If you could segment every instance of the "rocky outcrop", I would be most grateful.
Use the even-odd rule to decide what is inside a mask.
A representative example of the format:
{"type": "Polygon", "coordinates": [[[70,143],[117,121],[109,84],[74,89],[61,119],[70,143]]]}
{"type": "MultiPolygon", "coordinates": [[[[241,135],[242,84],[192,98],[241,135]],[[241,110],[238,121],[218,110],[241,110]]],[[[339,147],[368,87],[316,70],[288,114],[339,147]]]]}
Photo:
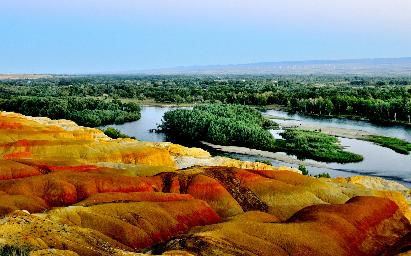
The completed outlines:
{"type": "Polygon", "coordinates": [[[335,182],[339,182],[344,184],[354,184],[370,190],[374,191],[375,195],[389,198],[397,203],[408,219],[411,220],[411,190],[403,185],[396,182],[383,179],[378,177],[364,176],[354,176],[346,178],[338,178],[334,179],[335,182]]]}
{"type": "Polygon", "coordinates": [[[408,221],[402,214],[395,203],[387,199],[372,197],[355,197],[344,204],[338,205],[316,205],[307,207],[297,212],[285,222],[281,223],[270,214],[255,213],[244,216],[240,215],[223,223],[193,229],[190,233],[180,238],[172,240],[167,244],[166,249],[174,249],[185,250],[196,255],[328,255],[380,255],[386,248],[398,241],[399,237],[405,236],[410,229],[410,225],[408,221]]]}
{"type": "Polygon", "coordinates": [[[362,255],[392,255],[409,250],[410,189],[396,183],[377,178],[363,177],[320,179],[301,175],[297,170],[286,167],[274,167],[260,163],[245,162],[222,157],[213,157],[202,149],[185,147],[170,143],[154,143],[125,139],[111,140],[99,130],[81,127],[70,121],[27,117],[18,114],[1,112],[0,117],[0,252],[40,255],[138,255],[145,253],[171,255],[362,255]]]}
{"type": "Polygon", "coordinates": [[[2,221],[0,228],[0,235],[2,243],[35,251],[49,248],[73,251],[80,255],[112,255],[120,250],[131,251],[148,247],[168,240],[172,237],[187,232],[192,226],[212,224],[220,221],[220,217],[203,201],[191,199],[187,200],[167,202],[109,203],[87,207],[75,206],[64,208],[58,208],[44,214],[34,215],[19,211],[14,212],[2,221]]]}

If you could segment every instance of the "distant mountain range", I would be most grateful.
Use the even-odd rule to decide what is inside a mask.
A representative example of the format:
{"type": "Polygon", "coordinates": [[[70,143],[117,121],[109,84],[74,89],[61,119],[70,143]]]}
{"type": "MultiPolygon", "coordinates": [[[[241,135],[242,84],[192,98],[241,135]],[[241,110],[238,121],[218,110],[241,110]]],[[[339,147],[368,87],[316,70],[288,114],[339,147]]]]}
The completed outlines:
{"type": "Polygon", "coordinates": [[[365,59],[328,60],[295,61],[277,62],[269,62],[245,64],[227,65],[195,66],[189,66],[160,69],[144,70],[137,73],[150,74],[193,74],[216,75],[232,74],[237,75],[243,74],[258,75],[267,75],[271,74],[278,75],[353,75],[386,76],[411,76],[411,57],[405,58],[387,58],[365,59]]]}
{"type": "Polygon", "coordinates": [[[77,76],[88,75],[178,75],[348,75],[371,76],[404,76],[411,77],[411,57],[406,57],[402,58],[347,59],[341,60],[317,60],[297,61],[265,62],[245,64],[216,65],[198,66],[185,66],[169,68],[140,70],[117,72],[86,73],[68,74],[0,74],[0,80],[21,79],[34,79],[65,75],[69,76],[73,75],[77,76]]]}

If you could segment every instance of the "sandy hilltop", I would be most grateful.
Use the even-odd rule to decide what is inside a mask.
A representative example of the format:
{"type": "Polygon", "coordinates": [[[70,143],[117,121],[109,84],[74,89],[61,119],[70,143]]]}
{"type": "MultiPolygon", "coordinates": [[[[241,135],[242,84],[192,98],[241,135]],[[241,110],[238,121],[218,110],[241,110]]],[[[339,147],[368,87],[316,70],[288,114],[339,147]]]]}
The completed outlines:
{"type": "Polygon", "coordinates": [[[129,139],[111,139],[98,130],[79,126],[72,121],[30,117],[8,112],[0,112],[0,255],[139,255],[144,253],[158,255],[383,255],[411,255],[411,229],[410,220],[411,190],[402,185],[379,178],[362,176],[329,179],[304,176],[297,170],[286,167],[273,167],[262,163],[246,162],[223,157],[212,157],[208,152],[198,148],[189,148],[170,143],[145,142],[129,139]]]}

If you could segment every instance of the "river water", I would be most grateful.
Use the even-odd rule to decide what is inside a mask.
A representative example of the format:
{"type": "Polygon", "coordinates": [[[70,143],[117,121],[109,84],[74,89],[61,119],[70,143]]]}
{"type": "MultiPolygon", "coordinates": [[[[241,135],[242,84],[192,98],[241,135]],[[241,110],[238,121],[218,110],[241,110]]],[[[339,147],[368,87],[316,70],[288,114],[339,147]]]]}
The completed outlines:
{"type": "Polygon", "coordinates": [[[281,118],[284,118],[284,120],[279,119],[274,121],[280,124],[282,123],[286,123],[289,121],[297,121],[309,125],[315,125],[348,129],[359,130],[371,133],[385,136],[394,137],[400,138],[411,142],[411,129],[401,125],[396,125],[388,126],[371,123],[367,121],[345,119],[343,118],[318,118],[297,114],[290,114],[286,112],[277,110],[266,110],[264,114],[281,118]]]}
{"type": "MultiPolygon", "coordinates": [[[[411,155],[405,155],[399,154],[390,149],[382,147],[366,141],[344,138],[339,138],[341,144],[347,150],[364,156],[364,161],[357,163],[342,164],[332,163],[325,163],[308,160],[307,161],[316,164],[320,164],[324,168],[312,167],[307,167],[311,174],[317,174],[323,172],[329,172],[333,177],[338,176],[348,177],[355,175],[368,175],[377,176],[397,181],[411,188],[411,155]]],[[[401,126],[381,126],[369,122],[334,118],[316,118],[295,114],[289,114],[285,112],[276,110],[269,110],[263,113],[280,118],[283,120],[276,120],[280,125],[289,122],[293,122],[297,121],[303,124],[321,126],[360,130],[375,134],[401,138],[411,142],[411,129],[401,126]]],[[[156,129],[162,118],[165,112],[177,108],[175,107],[165,107],[143,106],[140,120],[119,125],[109,125],[118,129],[123,133],[143,141],[153,141],[160,142],[166,140],[165,134],[150,132],[151,129],[156,129]]],[[[234,154],[229,155],[234,156],[243,160],[253,161],[256,159],[264,159],[260,157],[234,154]]],[[[296,165],[279,161],[272,159],[266,159],[270,161],[275,165],[283,165],[297,167],[296,165]]],[[[278,138],[279,131],[273,131],[274,136],[278,138]]]]}
{"type": "Polygon", "coordinates": [[[146,141],[163,142],[166,140],[166,136],[161,133],[150,132],[150,130],[157,128],[157,125],[161,124],[162,118],[165,112],[175,109],[185,109],[181,107],[164,107],[146,106],[142,106],[141,113],[141,117],[138,121],[130,122],[119,125],[110,125],[104,126],[101,128],[113,127],[119,130],[126,135],[136,137],[137,140],[146,141]]]}

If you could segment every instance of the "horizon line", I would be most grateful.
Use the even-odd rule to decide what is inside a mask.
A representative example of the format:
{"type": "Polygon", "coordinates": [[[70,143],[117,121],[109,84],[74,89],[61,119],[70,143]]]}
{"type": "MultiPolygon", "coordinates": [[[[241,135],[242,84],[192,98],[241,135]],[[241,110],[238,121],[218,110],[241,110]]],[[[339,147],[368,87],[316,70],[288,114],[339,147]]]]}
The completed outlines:
{"type": "Polygon", "coordinates": [[[132,70],[112,71],[85,72],[53,72],[49,73],[47,72],[37,73],[23,72],[19,73],[15,72],[7,73],[1,73],[0,71],[0,76],[15,75],[148,75],[144,72],[151,72],[156,71],[177,69],[192,68],[201,68],[212,67],[216,68],[221,67],[228,67],[243,66],[261,64],[290,64],[294,63],[299,64],[308,63],[327,64],[325,63],[317,63],[320,62],[330,62],[357,61],[364,61],[387,60],[391,60],[410,59],[411,61],[411,56],[404,56],[402,57],[369,57],[359,58],[323,59],[316,59],[294,60],[263,61],[259,62],[238,63],[220,64],[208,64],[200,65],[202,64],[182,65],[165,67],[153,68],[145,68],[132,70]]]}

